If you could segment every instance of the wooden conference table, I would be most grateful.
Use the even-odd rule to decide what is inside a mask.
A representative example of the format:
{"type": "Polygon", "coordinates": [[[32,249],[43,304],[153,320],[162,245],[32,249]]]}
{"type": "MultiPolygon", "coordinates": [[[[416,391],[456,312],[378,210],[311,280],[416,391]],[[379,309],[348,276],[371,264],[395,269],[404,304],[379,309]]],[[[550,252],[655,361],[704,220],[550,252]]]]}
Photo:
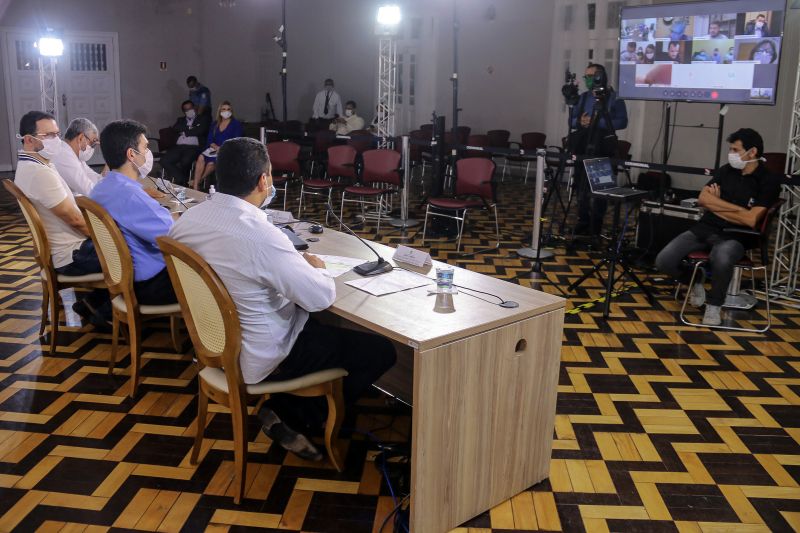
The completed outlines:
{"type": "MultiPolygon", "coordinates": [[[[446,532],[546,478],[549,474],[565,303],[561,298],[456,267],[454,283],[518,302],[519,308],[501,308],[491,296],[462,290],[452,296],[452,311],[444,313],[436,301],[444,296],[427,294],[432,285],[377,297],[344,284],[360,276],[351,271],[336,278],[337,299],[327,313],[344,327],[363,328],[390,338],[398,349],[398,363],[375,385],[412,404],[411,481],[411,531],[417,533],[446,532]]],[[[302,238],[317,237],[319,242],[310,242],[308,252],[373,260],[373,253],[353,236],[326,227],[322,234],[312,235],[302,229],[308,224],[298,222],[296,231],[302,238]]],[[[370,243],[385,258],[390,260],[394,248],[370,243]]],[[[187,189],[187,195],[201,199],[205,196],[187,189]]],[[[400,265],[423,273],[433,268],[421,269],[400,265]]]]}

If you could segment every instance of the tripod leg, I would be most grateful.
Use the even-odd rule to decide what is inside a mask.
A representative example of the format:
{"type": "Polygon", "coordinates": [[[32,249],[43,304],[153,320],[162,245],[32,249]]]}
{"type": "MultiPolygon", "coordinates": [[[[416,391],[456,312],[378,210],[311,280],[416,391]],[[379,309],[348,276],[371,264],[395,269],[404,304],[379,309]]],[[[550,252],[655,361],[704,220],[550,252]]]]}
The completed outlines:
{"type": "Polygon", "coordinates": [[[645,294],[647,298],[649,303],[653,304],[655,300],[651,290],[647,287],[644,284],[629,265],[624,261],[620,261],[620,265],[623,267],[624,274],[628,275],[637,286],[645,294]]]}
{"type": "Polygon", "coordinates": [[[606,290],[603,313],[603,317],[607,319],[609,315],[612,296],[614,286],[616,266],[617,262],[616,259],[611,259],[608,263],[609,273],[606,282],[606,290]]]}
{"type": "Polygon", "coordinates": [[[608,259],[603,259],[596,264],[595,264],[591,271],[587,272],[570,285],[567,290],[571,292],[589,278],[595,274],[599,274],[599,270],[608,263],[608,259]]]}

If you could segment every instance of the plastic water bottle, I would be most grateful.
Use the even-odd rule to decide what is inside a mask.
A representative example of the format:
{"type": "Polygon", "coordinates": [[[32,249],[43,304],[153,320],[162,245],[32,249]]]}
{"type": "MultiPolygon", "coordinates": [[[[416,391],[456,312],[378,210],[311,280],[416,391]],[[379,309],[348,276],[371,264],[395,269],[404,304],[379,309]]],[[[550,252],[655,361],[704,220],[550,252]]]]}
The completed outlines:
{"type": "Polygon", "coordinates": [[[210,185],[207,197],[209,200],[212,198],[216,191],[215,192],[215,187],[214,185],[210,185]]]}

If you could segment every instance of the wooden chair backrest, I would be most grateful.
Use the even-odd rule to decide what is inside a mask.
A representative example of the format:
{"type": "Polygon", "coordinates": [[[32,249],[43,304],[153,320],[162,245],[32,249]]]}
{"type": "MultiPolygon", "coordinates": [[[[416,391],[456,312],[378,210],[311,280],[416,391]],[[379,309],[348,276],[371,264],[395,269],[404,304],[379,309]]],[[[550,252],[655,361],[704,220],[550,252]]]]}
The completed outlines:
{"type": "Polygon", "coordinates": [[[121,231],[112,217],[101,205],[87,197],[81,196],[76,198],[77,205],[80,209],[89,228],[102,269],[105,282],[112,297],[119,295],[123,296],[130,312],[138,304],[133,290],[133,282],[134,278],[133,263],[129,248],[121,231]]]}

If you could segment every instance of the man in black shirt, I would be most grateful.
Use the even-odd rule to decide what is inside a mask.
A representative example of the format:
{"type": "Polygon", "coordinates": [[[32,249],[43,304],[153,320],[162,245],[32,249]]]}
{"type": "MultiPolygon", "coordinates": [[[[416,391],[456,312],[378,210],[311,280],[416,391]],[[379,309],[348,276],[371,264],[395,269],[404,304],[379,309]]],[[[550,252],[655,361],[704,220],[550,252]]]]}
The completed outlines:
{"type": "Polygon", "coordinates": [[[698,202],[707,211],[694,227],[679,235],[663,248],[656,258],[656,265],[659,270],[685,283],[689,282],[690,274],[681,261],[691,252],[710,249],[711,289],[706,299],[702,279],[691,288],[690,302],[696,306],[706,305],[703,321],[705,325],[717,325],[721,324],[720,309],[724,302],[735,264],[744,256],[746,249],[741,237],[725,232],[726,228],[756,228],[767,211],[779,198],[781,187],[779,179],[769,174],[762,162],[763,140],[756,131],[746,128],[732,133],[727,140],[729,144],[728,164],[718,169],[699,195],[698,202]]]}

